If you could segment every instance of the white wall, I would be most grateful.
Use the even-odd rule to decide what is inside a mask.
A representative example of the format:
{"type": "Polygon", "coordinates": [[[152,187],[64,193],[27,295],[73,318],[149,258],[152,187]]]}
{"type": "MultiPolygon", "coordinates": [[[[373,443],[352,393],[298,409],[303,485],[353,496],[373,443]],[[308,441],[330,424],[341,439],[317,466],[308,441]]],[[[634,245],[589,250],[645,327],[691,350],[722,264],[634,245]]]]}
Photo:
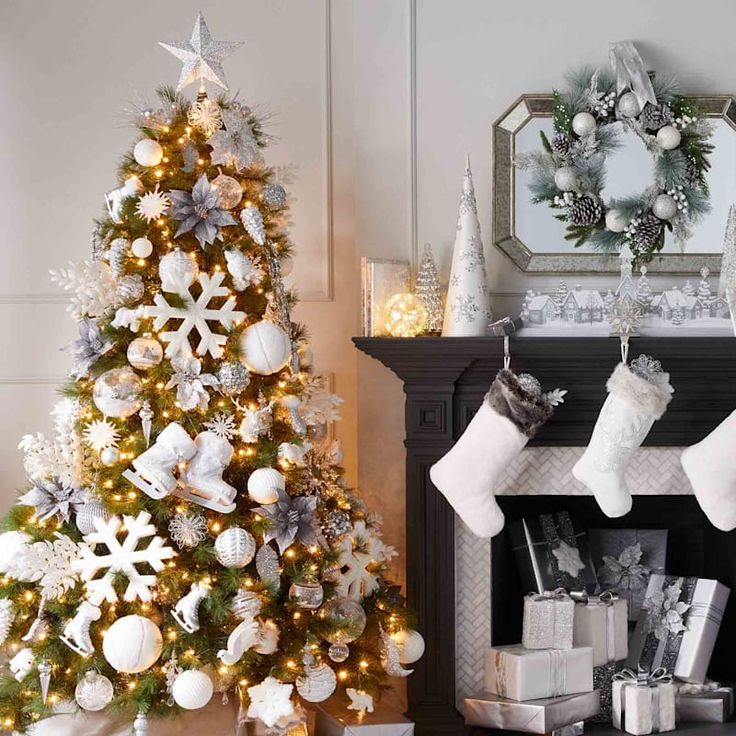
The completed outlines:
{"type": "MultiPolygon", "coordinates": [[[[216,38],[245,40],[245,46],[225,62],[228,78],[244,99],[274,111],[272,163],[296,165],[294,237],[299,249],[295,279],[305,300],[296,315],[310,325],[319,370],[334,372],[337,390],[346,398],[339,434],[346,443],[348,469],[370,502],[383,508],[389,539],[400,546],[403,535],[403,398],[398,381],[373,360],[357,355],[348,339],[359,330],[359,255],[411,258],[426,240],[433,244],[443,273],[448,269],[464,155],[471,154],[483,231],[490,236],[490,131],[493,120],[521,93],[546,91],[563,83],[564,72],[585,63],[605,64],[609,41],[632,38],[652,68],[675,71],[687,92],[735,92],[733,31],[736,8],[731,0],[702,0],[696,5],[685,1],[621,0],[614,7],[576,0],[555,4],[534,0],[503,2],[484,0],[215,0],[101,1],[85,0],[4,0],[0,5],[0,210],[3,267],[0,271],[0,330],[8,345],[0,358],[0,460],[4,474],[0,502],[7,507],[23,477],[14,444],[22,433],[48,427],[47,413],[55,385],[66,370],[66,358],[56,350],[72,337],[73,326],[64,314],[63,297],[47,282],[46,269],[87,254],[91,220],[102,208],[102,193],[113,185],[116,160],[133,133],[120,126],[120,111],[139,95],[150,98],[156,84],[177,81],[178,62],[156,46],[156,41],[186,38],[200,6],[216,38]]],[[[542,284],[540,277],[531,282],[487,242],[490,284],[497,314],[505,311],[509,296],[542,284]]]]}

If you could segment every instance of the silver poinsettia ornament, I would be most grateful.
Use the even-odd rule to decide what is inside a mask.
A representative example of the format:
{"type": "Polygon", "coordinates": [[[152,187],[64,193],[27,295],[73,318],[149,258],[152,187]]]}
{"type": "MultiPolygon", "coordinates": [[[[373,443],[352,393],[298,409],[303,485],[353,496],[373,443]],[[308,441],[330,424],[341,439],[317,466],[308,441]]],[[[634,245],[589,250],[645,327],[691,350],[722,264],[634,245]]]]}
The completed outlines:
{"type": "Polygon", "coordinates": [[[300,497],[292,498],[284,491],[279,491],[277,503],[264,505],[252,510],[271,522],[264,536],[264,543],[275,540],[282,554],[297,540],[307,546],[320,545],[316,530],[316,515],[317,497],[300,497]]]}
{"type": "Polygon", "coordinates": [[[103,338],[98,321],[88,318],[84,318],[78,323],[79,337],[63,349],[72,356],[75,364],[72,373],[78,379],[87,377],[90,369],[96,361],[113,347],[113,343],[103,338]]]}
{"type": "Polygon", "coordinates": [[[35,480],[34,485],[27,493],[19,497],[18,504],[35,507],[38,520],[45,521],[56,516],[63,522],[69,521],[72,511],[77,512],[88,502],[89,496],[87,489],[73,487],[64,483],[57,477],[35,480]]]}

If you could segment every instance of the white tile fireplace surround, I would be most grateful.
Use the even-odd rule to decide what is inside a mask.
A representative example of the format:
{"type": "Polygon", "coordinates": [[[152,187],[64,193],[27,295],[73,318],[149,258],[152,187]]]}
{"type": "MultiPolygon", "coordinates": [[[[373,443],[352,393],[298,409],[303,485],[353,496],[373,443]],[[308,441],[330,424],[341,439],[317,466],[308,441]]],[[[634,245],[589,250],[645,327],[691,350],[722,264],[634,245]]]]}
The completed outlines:
{"type": "MultiPolygon", "coordinates": [[[[483,690],[483,665],[485,649],[491,644],[491,542],[474,536],[457,517],[455,527],[456,653],[456,700],[458,709],[462,711],[463,699],[483,690]]],[[[583,447],[544,447],[527,447],[509,467],[497,491],[497,495],[590,495],[588,490],[571,476],[571,469],[584,451],[583,447]]],[[[640,448],[635,452],[626,474],[627,483],[634,495],[691,495],[691,489],[678,460],[683,448],[671,447],[640,448]]]]}

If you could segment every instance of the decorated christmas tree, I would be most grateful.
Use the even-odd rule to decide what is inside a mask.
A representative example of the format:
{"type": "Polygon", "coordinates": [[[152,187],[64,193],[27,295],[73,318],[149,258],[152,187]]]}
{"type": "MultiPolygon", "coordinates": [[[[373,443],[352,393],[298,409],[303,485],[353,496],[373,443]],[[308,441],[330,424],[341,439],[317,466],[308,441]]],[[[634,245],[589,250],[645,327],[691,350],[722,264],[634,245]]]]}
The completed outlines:
{"type": "Polygon", "coordinates": [[[384,687],[386,676],[403,677],[411,672],[402,666],[421,657],[423,640],[408,624],[399,590],[384,579],[386,565],[396,553],[379,538],[376,520],[344,482],[339,445],[327,439],[326,424],[337,418],[338,401],[312,373],[304,330],[290,319],[294,299],[281,280],[281,268],[291,249],[286,227],[287,194],[263,160],[268,137],[258,116],[227,92],[221,61],[240,44],[213,41],[200,14],[190,40],[162,45],[184,62],[178,88],[159,90],[159,105],[135,115],[136,139],[119,166],[119,186],[106,196],[107,214],[95,224],[93,259],[56,272],[55,280],[68,290],[80,337],[68,348],[75,364],[63,398],[53,410],[54,436],[28,435],[21,442],[29,484],[8,516],[0,542],[0,636],[10,660],[10,674],[0,679],[0,728],[23,731],[64,702],[75,702],[81,709],[121,711],[144,734],[147,720],[205,706],[216,691],[240,696],[242,718],[260,719],[268,726],[285,726],[298,717],[299,701],[319,702],[341,691],[365,709],[384,687]],[[193,82],[200,85],[195,101],[183,95],[193,82]],[[216,98],[207,95],[205,81],[220,89],[216,98]]]}

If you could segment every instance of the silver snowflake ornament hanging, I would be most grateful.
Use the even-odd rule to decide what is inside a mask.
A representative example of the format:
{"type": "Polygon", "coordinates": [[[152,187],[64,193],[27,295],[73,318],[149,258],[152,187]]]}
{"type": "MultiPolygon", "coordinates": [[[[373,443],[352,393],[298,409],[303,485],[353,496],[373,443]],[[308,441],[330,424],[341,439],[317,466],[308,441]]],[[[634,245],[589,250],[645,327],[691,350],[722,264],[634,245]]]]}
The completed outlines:
{"type": "Polygon", "coordinates": [[[43,522],[55,516],[62,522],[69,521],[72,511],[76,512],[87,502],[89,495],[86,489],[72,487],[61,482],[58,477],[36,480],[33,488],[26,493],[19,497],[17,504],[35,507],[38,520],[43,522]]]}
{"type": "Polygon", "coordinates": [[[183,512],[175,515],[169,523],[169,532],[172,539],[180,549],[185,548],[191,548],[195,547],[207,538],[207,525],[206,518],[201,514],[195,514],[183,512]]]}
{"type": "Polygon", "coordinates": [[[663,370],[661,362],[645,354],[641,354],[631,362],[630,367],[631,371],[636,375],[653,384],[661,384],[668,383],[669,379],[669,374],[663,370]]]}
{"type": "Polygon", "coordinates": [[[73,358],[75,363],[72,374],[78,379],[87,377],[91,367],[100,357],[108,352],[114,346],[111,341],[103,339],[98,321],[84,317],[78,324],[79,338],[68,345],[65,349],[73,358]]]}
{"type": "Polygon", "coordinates": [[[221,42],[213,40],[201,12],[199,12],[190,39],[186,41],[159,42],[159,45],[181,60],[183,64],[177,88],[177,92],[197,81],[201,84],[206,80],[210,81],[224,89],[227,89],[224,71],[221,63],[224,59],[241,46],[243,42],[221,42]]]}
{"type": "Polygon", "coordinates": [[[253,509],[254,513],[261,515],[269,522],[269,526],[264,535],[264,543],[275,540],[282,555],[294,541],[298,541],[307,546],[319,545],[316,529],[316,509],[317,501],[316,497],[303,497],[291,498],[285,491],[279,491],[279,497],[276,503],[264,505],[253,509]]]}
{"type": "Polygon", "coordinates": [[[208,143],[212,148],[211,160],[214,165],[220,165],[233,166],[238,172],[255,164],[263,164],[263,158],[251,126],[244,111],[236,108],[222,109],[224,129],[218,130],[209,138],[208,143]]]}
{"type": "Polygon", "coordinates": [[[227,439],[231,439],[238,434],[238,426],[233,416],[222,412],[217,412],[211,419],[204,423],[204,427],[218,436],[227,439]]]}
{"type": "Polygon", "coordinates": [[[220,206],[220,191],[211,185],[207,178],[206,174],[202,174],[193,187],[191,192],[183,190],[171,190],[169,194],[172,204],[170,210],[171,216],[181,223],[173,237],[178,237],[192,231],[201,248],[213,243],[216,239],[223,240],[221,228],[226,226],[235,225],[236,221],[228,211],[220,206]]]}

